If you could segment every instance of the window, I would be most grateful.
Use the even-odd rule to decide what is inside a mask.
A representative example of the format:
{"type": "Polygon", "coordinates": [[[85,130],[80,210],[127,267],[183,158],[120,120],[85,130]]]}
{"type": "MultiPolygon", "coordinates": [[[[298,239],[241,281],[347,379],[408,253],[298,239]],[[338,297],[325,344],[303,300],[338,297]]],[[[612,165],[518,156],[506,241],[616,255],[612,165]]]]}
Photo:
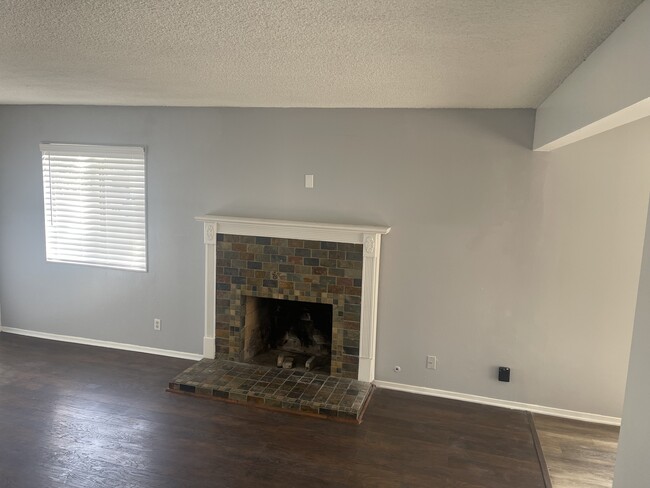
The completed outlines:
{"type": "Polygon", "coordinates": [[[72,263],[142,271],[147,271],[146,234],[145,152],[143,147],[124,147],[58,144],[41,144],[44,193],[46,252],[46,261],[72,263]]]}

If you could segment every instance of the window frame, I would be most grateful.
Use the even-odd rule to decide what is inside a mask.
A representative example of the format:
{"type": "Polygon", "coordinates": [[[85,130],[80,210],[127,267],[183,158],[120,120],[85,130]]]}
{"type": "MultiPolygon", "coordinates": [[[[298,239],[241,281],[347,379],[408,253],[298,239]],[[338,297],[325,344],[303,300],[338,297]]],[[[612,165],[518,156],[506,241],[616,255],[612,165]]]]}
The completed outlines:
{"type": "MultiPolygon", "coordinates": [[[[45,243],[45,257],[47,262],[69,264],[147,273],[149,268],[148,227],[147,151],[145,146],[135,145],[100,145],[44,142],[40,144],[43,192],[45,243]],[[75,220],[79,223],[62,222],[56,223],[56,206],[52,200],[57,198],[57,191],[53,190],[52,160],[62,163],[61,157],[69,163],[69,171],[61,170],[55,179],[60,177],[79,178],[81,184],[86,186],[86,196],[78,199],[75,195],[72,199],[87,205],[80,204],[68,214],[67,220],[75,220]],[[119,235],[120,226],[114,220],[111,227],[106,223],[110,221],[108,214],[118,215],[125,210],[133,210],[138,223],[130,227],[136,231],[123,232],[127,237],[119,235]],[[129,202],[129,198],[109,198],[105,193],[121,192],[132,196],[139,193],[143,196],[139,205],[129,202]],[[73,242],[76,238],[81,241],[76,259],[71,251],[64,251],[78,244],[62,244],[61,241],[73,242]],[[141,247],[129,259],[128,246],[141,247]],[[131,168],[119,168],[119,158],[131,168]],[[93,182],[102,189],[96,190],[89,188],[93,182]],[[106,169],[100,166],[103,159],[107,164],[106,169]],[[130,178],[138,185],[128,185],[130,178]],[[87,244],[92,241],[99,242],[96,246],[87,244]],[[114,184],[105,185],[112,177],[114,184]],[[88,210],[95,203],[96,211],[88,210]],[[93,218],[84,215],[84,208],[93,218]],[[124,243],[115,244],[115,240],[124,240],[124,243]],[[119,261],[120,253],[126,259],[119,261]],[[130,244],[128,234],[132,234],[130,244]]],[[[60,199],[65,201],[64,193],[68,194],[77,190],[58,189],[60,199]]],[[[70,206],[69,200],[65,205],[70,206]]]]}

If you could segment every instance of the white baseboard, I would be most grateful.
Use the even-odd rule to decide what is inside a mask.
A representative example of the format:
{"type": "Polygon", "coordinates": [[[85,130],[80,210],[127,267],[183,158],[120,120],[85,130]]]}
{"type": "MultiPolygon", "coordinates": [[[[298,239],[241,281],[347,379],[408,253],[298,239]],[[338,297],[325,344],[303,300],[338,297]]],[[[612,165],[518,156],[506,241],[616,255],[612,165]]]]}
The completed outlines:
{"type": "Polygon", "coordinates": [[[552,416],[595,423],[620,426],[621,422],[621,418],[556,408],[498,399],[463,393],[435,389],[385,381],[375,380],[374,383],[377,387],[406,392],[438,397],[506,408],[527,411],[552,416]]]}
{"type": "Polygon", "coordinates": [[[191,353],[150,347],[123,343],[84,338],[80,337],[63,335],[10,327],[0,327],[0,332],[58,341],[102,347],[157,355],[162,356],[193,360],[198,361],[204,357],[200,354],[191,353]]]}
{"type": "MultiPolygon", "coordinates": [[[[620,426],[621,418],[543,406],[462,393],[404,384],[378,380],[373,382],[377,387],[406,392],[488,405],[518,410],[522,410],[552,416],[603,424],[620,426]]],[[[58,341],[102,347],[198,361],[203,359],[204,355],[192,353],[107,341],[35,331],[24,329],[0,326],[0,332],[58,341]]]]}

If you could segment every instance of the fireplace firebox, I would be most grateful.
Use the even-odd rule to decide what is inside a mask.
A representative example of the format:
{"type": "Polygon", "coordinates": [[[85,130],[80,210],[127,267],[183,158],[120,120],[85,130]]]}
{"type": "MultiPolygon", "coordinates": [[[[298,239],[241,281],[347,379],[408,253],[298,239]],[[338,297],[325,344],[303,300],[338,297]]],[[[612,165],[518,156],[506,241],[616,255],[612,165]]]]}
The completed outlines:
{"type": "Polygon", "coordinates": [[[243,361],[252,363],[289,369],[320,372],[329,374],[331,365],[332,330],[333,306],[330,304],[247,296],[245,302],[243,361]]]}

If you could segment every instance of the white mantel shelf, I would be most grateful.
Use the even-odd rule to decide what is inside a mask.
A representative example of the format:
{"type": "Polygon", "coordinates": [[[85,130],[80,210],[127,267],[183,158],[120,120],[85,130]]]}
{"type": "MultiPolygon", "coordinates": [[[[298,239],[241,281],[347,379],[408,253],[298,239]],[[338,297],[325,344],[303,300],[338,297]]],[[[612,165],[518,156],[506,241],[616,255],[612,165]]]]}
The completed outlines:
{"type": "Polygon", "coordinates": [[[194,218],[206,224],[212,223],[217,224],[219,233],[284,238],[316,240],[328,240],[334,242],[363,243],[362,235],[366,234],[373,235],[382,235],[390,232],[390,227],[380,226],[323,223],[251,218],[210,215],[205,215],[194,218]]]}
{"type": "Polygon", "coordinates": [[[205,332],[203,348],[205,358],[215,358],[216,294],[216,250],[217,234],[227,234],[351,243],[363,245],[363,272],[362,279],[359,369],[358,379],[369,382],[374,380],[379,266],[381,236],[390,232],[390,227],[383,226],[324,223],[209,215],[194,217],[204,225],[205,262],[205,332]]]}

